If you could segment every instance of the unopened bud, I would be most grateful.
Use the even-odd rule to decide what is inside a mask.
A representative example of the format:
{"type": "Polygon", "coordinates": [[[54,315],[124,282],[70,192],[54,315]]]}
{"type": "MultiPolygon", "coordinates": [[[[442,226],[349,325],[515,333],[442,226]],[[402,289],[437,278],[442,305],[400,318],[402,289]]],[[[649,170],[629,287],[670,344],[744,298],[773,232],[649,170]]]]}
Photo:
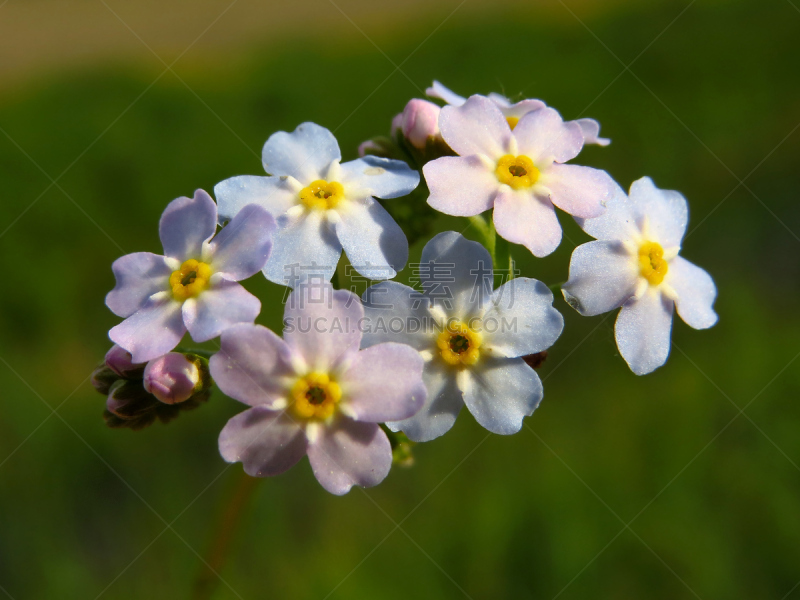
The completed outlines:
{"type": "Polygon", "coordinates": [[[107,353],[105,357],[105,365],[115,372],[121,377],[126,378],[138,378],[144,370],[145,365],[141,363],[133,363],[131,354],[123,348],[115,344],[107,353]]]}
{"type": "Polygon", "coordinates": [[[160,401],[166,404],[176,404],[186,401],[198,392],[203,383],[203,378],[197,363],[182,353],[171,352],[149,362],[144,370],[144,388],[160,401]]]}
{"type": "Polygon", "coordinates": [[[412,99],[407,104],[402,114],[401,125],[403,134],[412,145],[421,150],[426,148],[429,139],[440,137],[440,132],[438,123],[440,107],[428,101],[419,99],[412,99]]]}
{"type": "Polygon", "coordinates": [[[388,158],[404,160],[405,158],[403,152],[398,146],[395,140],[384,136],[377,136],[361,143],[358,148],[358,152],[360,157],[368,155],[376,156],[384,158],[388,158]]]}
{"type": "Polygon", "coordinates": [[[114,383],[121,379],[141,380],[145,365],[133,363],[131,355],[120,346],[114,345],[107,353],[102,364],[97,367],[92,374],[91,378],[91,382],[97,391],[105,395],[108,395],[114,383]]]}
{"type": "Polygon", "coordinates": [[[376,143],[372,140],[367,140],[358,145],[358,154],[361,158],[369,154],[374,154],[381,151],[381,147],[376,143]]]}
{"type": "Polygon", "coordinates": [[[391,128],[390,132],[392,137],[395,137],[396,133],[402,129],[404,113],[401,112],[394,116],[391,123],[391,128]]]}
{"type": "Polygon", "coordinates": [[[151,412],[155,399],[143,389],[141,381],[119,380],[111,387],[106,403],[106,410],[121,419],[128,420],[132,420],[139,419],[151,412]]]}

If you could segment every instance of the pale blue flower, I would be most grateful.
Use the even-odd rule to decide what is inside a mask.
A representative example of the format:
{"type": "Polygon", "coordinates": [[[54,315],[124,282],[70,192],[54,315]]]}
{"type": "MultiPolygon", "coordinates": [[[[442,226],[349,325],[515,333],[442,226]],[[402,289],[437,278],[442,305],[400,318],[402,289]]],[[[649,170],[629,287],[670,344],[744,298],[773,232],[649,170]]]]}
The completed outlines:
{"type": "Polygon", "coordinates": [[[687,324],[696,329],[707,329],[718,321],[712,306],[717,295],[715,284],[707,272],[679,256],[682,241],[688,221],[688,204],[679,192],[657,189],[648,176],[632,183],[629,197],[620,189],[608,203],[606,213],[595,219],[577,220],[583,229],[597,240],[578,246],[572,255],[568,282],[561,288],[565,298],[581,315],[592,316],[623,307],[616,320],[615,337],[621,354],[635,374],[648,374],[665,363],[669,354],[673,308],[687,324]]]}
{"type": "Polygon", "coordinates": [[[254,203],[263,207],[276,217],[278,226],[274,241],[274,250],[263,271],[269,281],[293,287],[313,274],[330,281],[344,248],[350,262],[359,273],[371,279],[385,279],[393,277],[404,267],[408,256],[408,243],[404,233],[390,215],[374,198],[392,199],[409,194],[419,184],[419,174],[400,161],[368,156],[342,164],[338,143],[330,130],[307,121],[291,132],[277,132],[268,139],[263,149],[263,165],[269,176],[239,176],[228,179],[214,186],[222,219],[231,219],[246,205],[254,203]]]}
{"type": "Polygon", "coordinates": [[[371,287],[364,294],[366,317],[362,347],[391,341],[407,344],[418,350],[426,362],[423,378],[429,395],[422,409],[411,418],[386,424],[394,430],[401,430],[413,441],[427,441],[445,434],[451,427],[464,404],[483,427],[497,434],[512,434],[520,430],[524,417],[532,414],[543,397],[542,383],[534,370],[521,357],[543,351],[554,343],[563,329],[563,317],[552,305],[553,295],[544,283],[528,278],[516,278],[493,290],[492,262],[487,249],[455,232],[444,232],[433,238],[424,248],[420,265],[421,293],[397,282],[382,282],[371,287]]]}

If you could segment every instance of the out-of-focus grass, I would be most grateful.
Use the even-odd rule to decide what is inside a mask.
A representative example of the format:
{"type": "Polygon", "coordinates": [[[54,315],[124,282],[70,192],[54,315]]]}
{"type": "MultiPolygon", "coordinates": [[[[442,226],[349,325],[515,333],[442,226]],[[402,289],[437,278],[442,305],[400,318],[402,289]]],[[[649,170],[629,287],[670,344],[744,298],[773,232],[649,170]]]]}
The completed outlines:
{"type": "MultiPolygon", "coordinates": [[[[567,326],[542,371],[546,400],[516,437],[486,436],[465,410],[448,436],[416,448],[416,467],[395,470],[381,487],[335,499],[319,488],[305,463],[278,478],[262,482],[230,561],[216,598],[323,598],[418,598],[461,598],[516,598],[620,598],[783,598],[800,579],[799,546],[800,381],[798,296],[800,211],[797,202],[798,111],[797,44],[800,16],[788,3],[715,2],[692,5],[624,74],[622,65],[579,23],[543,21],[534,11],[475,23],[453,20],[422,45],[401,69],[421,88],[437,77],[460,93],[496,91],[543,98],[569,118],[596,116],[614,143],[607,149],[587,148],[577,162],[607,169],[624,186],[644,174],[688,196],[693,214],[682,253],[714,274],[719,288],[719,326],[699,333],[676,320],[669,364],[651,376],[635,378],[615,351],[612,316],[584,319],[557,298],[567,326]]],[[[108,347],[105,331],[117,321],[103,305],[103,295],[114,285],[109,263],[124,252],[158,251],[157,220],[167,201],[235,174],[260,173],[260,146],[269,134],[310,119],[334,130],[348,160],[361,140],[387,131],[390,117],[420,91],[398,72],[367,42],[356,38],[345,44],[303,40],[295,48],[265,49],[224,69],[179,71],[201,102],[169,73],[148,89],[158,72],[130,68],[76,73],[7,100],[0,107],[0,165],[4,189],[1,246],[0,359],[0,585],[14,598],[93,598],[111,584],[103,598],[182,598],[200,566],[210,527],[240,468],[226,469],[215,448],[218,430],[241,406],[219,394],[203,409],[140,433],[107,430],[101,421],[102,401],[87,382],[90,369],[108,347]],[[49,175],[65,174],[54,187],[12,139],[49,175]]],[[[627,65],[685,8],[684,3],[666,2],[590,19],[586,25],[627,65]]],[[[525,274],[553,283],[565,280],[570,250],[588,238],[562,214],[566,237],[556,254],[540,261],[516,251],[525,274]]],[[[263,299],[262,324],[280,328],[282,289],[256,278],[247,285],[263,299]]],[[[437,24],[377,41],[396,63],[403,61],[437,24]]],[[[438,227],[463,229],[466,221],[441,217],[438,227]]]]}

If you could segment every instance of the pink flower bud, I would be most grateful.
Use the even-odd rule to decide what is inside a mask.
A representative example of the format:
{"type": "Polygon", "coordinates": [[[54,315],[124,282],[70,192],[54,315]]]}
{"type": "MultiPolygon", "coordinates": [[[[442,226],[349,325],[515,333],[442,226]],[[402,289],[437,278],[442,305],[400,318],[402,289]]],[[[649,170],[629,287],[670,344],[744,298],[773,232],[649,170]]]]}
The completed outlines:
{"type": "Polygon", "coordinates": [[[144,364],[133,363],[131,354],[118,345],[114,345],[107,353],[105,357],[105,365],[121,377],[128,378],[136,374],[144,368],[144,364]]]}
{"type": "Polygon", "coordinates": [[[424,149],[429,138],[439,136],[440,132],[438,122],[440,107],[428,101],[419,99],[412,99],[407,104],[402,114],[402,130],[404,135],[413,146],[419,149],[424,149]]]}
{"type": "Polygon", "coordinates": [[[403,121],[403,113],[399,113],[392,118],[391,127],[391,136],[394,137],[396,133],[402,129],[403,121]]]}
{"type": "Polygon", "coordinates": [[[144,389],[162,402],[168,404],[177,404],[185,401],[194,395],[201,383],[201,374],[196,364],[188,359],[184,354],[171,352],[149,362],[144,370],[144,389]]]}
{"type": "Polygon", "coordinates": [[[378,151],[382,149],[372,140],[366,140],[359,145],[358,150],[358,154],[360,157],[364,157],[368,151],[378,151]]]}

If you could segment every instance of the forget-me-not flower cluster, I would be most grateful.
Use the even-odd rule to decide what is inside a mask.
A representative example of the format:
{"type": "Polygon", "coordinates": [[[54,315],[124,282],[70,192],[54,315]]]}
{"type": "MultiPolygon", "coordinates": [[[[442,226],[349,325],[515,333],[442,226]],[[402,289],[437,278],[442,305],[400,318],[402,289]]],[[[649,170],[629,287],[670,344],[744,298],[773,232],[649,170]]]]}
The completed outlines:
{"type": "Polygon", "coordinates": [[[627,195],[605,170],[572,164],[585,144],[608,145],[595,119],[567,120],[539,99],[512,100],[498,94],[461,97],[435,81],[426,94],[446,105],[413,98],[391,123],[391,137],[377,137],[360,145],[360,158],[343,163],[338,141],[328,129],[310,122],[270,135],[263,148],[262,163],[267,175],[236,175],[214,185],[215,200],[203,190],[169,202],[158,225],[164,255],[141,251],[118,258],[112,266],[117,285],[106,296],[107,307],[123,320],[108,332],[114,345],[92,379],[96,388],[107,396],[105,417],[109,426],[139,429],[159,419],[165,422],[205,401],[213,385],[248,408],[230,419],[219,434],[219,452],[227,462],[241,462],[247,475],[261,477],[281,474],[307,456],[316,479],[327,491],[341,496],[355,486],[371,487],[386,479],[399,444],[434,440],[451,429],[464,406],[487,431],[506,435],[518,432],[545,397],[537,369],[565,325],[550,286],[515,272],[513,255],[548,256],[561,244],[562,232],[556,208],[571,216],[593,240],[575,247],[562,297],[581,315],[593,316],[620,308],[614,333],[620,353],[633,372],[643,376],[664,364],[669,354],[673,311],[695,330],[714,326],[716,287],[709,274],[679,255],[688,220],[688,204],[680,193],[657,188],[647,176],[634,182],[627,195]],[[443,227],[422,247],[416,288],[393,280],[409,263],[409,243],[401,224],[430,218],[430,207],[446,215],[471,218],[478,242],[443,227]],[[284,307],[270,306],[270,312],[284,311],[282,337],[256,322],[263,303],[240,283],[258,274],[289,291],[284,307]],[[502,267],[507,277],[496,286],[499,237],[509,242],[502,267]],[[182,346],[186,332],[195,343],[218,340],[212,352],[182,346]],[[364,284],[362,297],[346,288],[358,278],[347,275],[350,266],[364,284]]]}

